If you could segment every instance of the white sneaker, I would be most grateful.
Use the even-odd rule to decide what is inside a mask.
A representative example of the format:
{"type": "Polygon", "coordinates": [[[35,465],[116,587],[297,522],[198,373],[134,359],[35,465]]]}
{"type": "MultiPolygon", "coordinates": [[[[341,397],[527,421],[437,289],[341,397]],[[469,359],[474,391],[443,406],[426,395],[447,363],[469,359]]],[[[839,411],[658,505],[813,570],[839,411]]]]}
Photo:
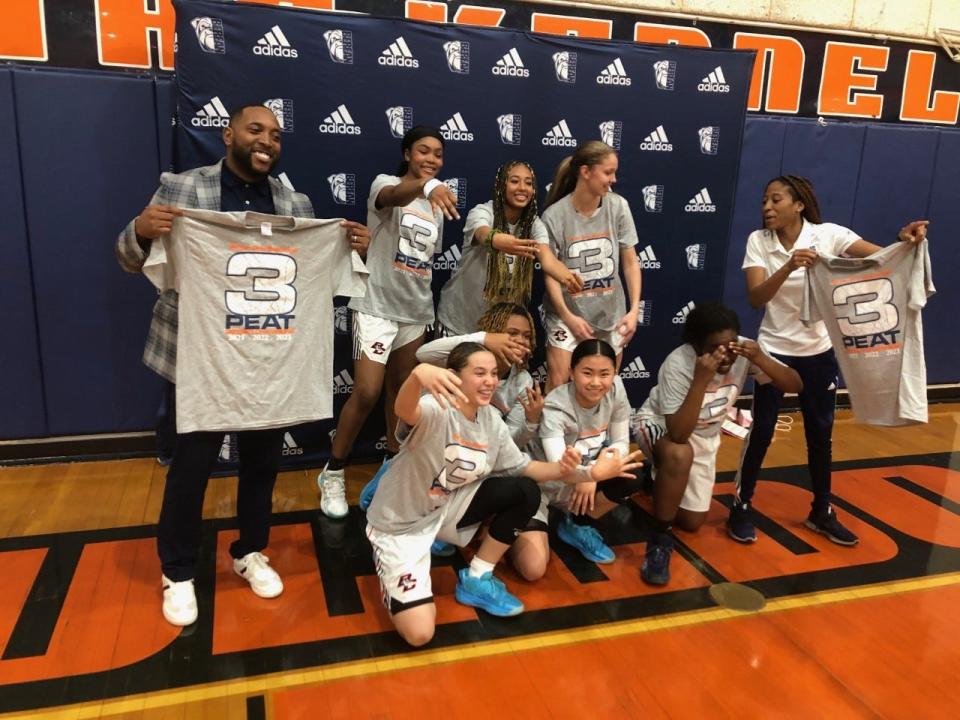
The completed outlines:
{"type": "Polygon", "coordinates": [[[258,552],[251,552],[239,559],[233,559],[233,568],[235,573],[248,581],[254,593],[262,598],[273,598],[279,596],[284,590],[282,581],[278,574],[270,567],[268,557],[258,552]]]}
{"type": "Polygon", "coordinates": [[[197,620],[198,612],[193,579],[179,582],[175,582],[162,575],[163,598],[162,607],[163,616],[171,624],[177,626],[185,626],[193,624],[197,620]]]}
{"type": "Polygon", "coordinates": [[[330,470],[326,465],[319,475],[317,481],[321,494],[321,502],[320,507],[323,514],[330,518],[342,518],[348,515],[348,507],[345,496],[345,473],[344,469],[336,470],[330,470]]]}

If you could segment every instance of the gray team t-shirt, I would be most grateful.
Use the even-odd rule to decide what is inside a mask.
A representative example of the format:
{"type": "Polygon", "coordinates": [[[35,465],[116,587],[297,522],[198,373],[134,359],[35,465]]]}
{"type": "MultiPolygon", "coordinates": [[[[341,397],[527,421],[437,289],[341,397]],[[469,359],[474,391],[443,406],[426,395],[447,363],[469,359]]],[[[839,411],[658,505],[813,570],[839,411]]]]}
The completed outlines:
{"type": "Polygon", "coordinates": [[[404,207],[384,207],[378,211],[375,202],[382,189],[401,183],[401,178],[390,175],[378,175],[372,184],[368,200],[368,214],[367,223],[371,236],[366,262],[370,275],[366,295],[362,298],[355,298],[348,303],[351,309],[400,322],[430,325],[434,322],[433,297],[431,288],[433,255],[442,249],[443,218],[439,212],[434,213],[428,200],[420,197],[404,207]]]}
{"type": "Polygon", "coordinates": [[[475,422],[468,419],[457,409],[441,408],[433,396],[422,396],[419,401],[421,416],[416,425],[411,428],[401,421],[398,425],[397,436],[402,442],[400,450],[381,479],[373,501],[367,512],[367,520],[376,530],[396,534],[418,531],[430,526],[432,513],[444,505],[451,494],[460,488],[490,476],[510,476],[520,474],[529,462],[529,458],[517,448],[497,410],[490,406],[479,407],[475,422]]]}
{"type": "Polygon", "coordinates": [[[805,291],[800,316],[804,323],[814,323],[822,318],[834,347],[849,394],[856,419],[861,422],[884,426],[904,425],[913,422],[926,422],[928,418],[921,310],[934,292],[927,241],[917,246],[897,242],[865,258],[840,258],[821,252],[820,261],[807,270],[805,291]]]}
{"type": "MultiPolygon", "coordinates": [[[[479,227],[494,227],[494,214],[492,200],[472,208],[465,221],[463,248],[457,269],[442,288],[437,313],[439,321],[454,335],[462,335],[472,332],[486,307],[483,294],[487,273],[488,249],[481,243],[474,243],[474,236],[479,227]]],[[[540,244],[547,244],[550,240],[545,226],[539,218],[535,218],[531,230],[531,239],[540,244]]],[[[515,256],[506,255],[508,267],[513,272],[515,256]]],[[[515,233],[515,225],[508,225],[505,232],[515,233]]]]}
{"type": "MultiPolygon", "coordinates": [[[[578,273],[584,282],[584,289],[573,296],[563,289],[563,300],[571,312],[587,320],[594,328],[605,331],[613,330],[626,311],[625,297],[620,277],[620,250],[635,246],[639,240],[628,202],[620,195],[608,192],[594,215],[588,218],[576,212],[572,204],[571,195],[567,195],[546,209],[542,217],[548,232],[552,251],[570,270],[578,273]]],[[[547,312],[555,316],[559,315],[546,295],[544,303],[547,312]]]]}
{"type": "MultiPolygon", "coordinates": [[[[546,398],[540,424],[540,440],[562,439],[564,446],[572,446],[582,454],[581,464],[586,466],[596,459],[603,447],[616,447],[622,455],[628,453],[630,406],[626,391],[620,376],[616,376],[610,389],[594,408],[584,408],[577,402],[574,383],[570,382],[551,391],[546,398]]],[[[541,447],[538,451],[540,457],[546,459],[541,447]]]]}
{"type": "MultiPolygon", "coordinates": [[[[696,352],[692,345],[684,344],[671,352],[663,362],[658,373],[658,382],[638,412],[635,421],[649,419],[661,422],[665,416],[675,414],[683,403],[692,384],[697,358],[696,352]]],[[[759,368],[740,355],[725,375],[716,374],[709,384],[704,395],[699,417],[694,432],[704,438],[714,437],[720,433],[723,420],[741,393],[748,377],[752,377],[758,382],[763,383],[771,381],[759,368]]]]}

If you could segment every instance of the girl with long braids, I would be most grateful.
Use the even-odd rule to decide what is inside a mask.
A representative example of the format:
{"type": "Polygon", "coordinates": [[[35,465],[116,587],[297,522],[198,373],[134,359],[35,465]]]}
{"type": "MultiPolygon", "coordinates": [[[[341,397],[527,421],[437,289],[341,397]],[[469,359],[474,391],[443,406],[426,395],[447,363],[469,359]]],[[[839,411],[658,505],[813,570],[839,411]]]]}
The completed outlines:
{"type": "Polygon", "coordinates": [[[477,321],[486,308],[498,302],[512,303],[526,307],[530,300],[535,260],[539,258],[544,271],[573,293],[580,288],[579,279],[550,253],[541,251],[549,242],[546,228],[537,215],[536,180],[532,167],[525,162],[515,160],[500,166],[495,177],[492,200],[475,206],[469,213],[465,222],[463,250],[457,269],[442,289],[437,314],[443,335],[463,336],[477,328],[477,321]]]}
{"type": "Polygon", "coordinates": [[[427,328],[435,322],[431,286],[433,254],[441,249],[443,219],[459,219],[455,195],[437,177],[444,164],[444,141],[439,131],[432,127],[416,126],[407,132],[401,142],[402,161],[396,175],[380,174],[373,180],[368,200],[368,223],[371,239],[366,261],[370,272],[365,296],[351,301],[354,342],[355,376],[353,392],[340,413],[330,460],[318,477],[321,494],[321,511],[329,517],[344,517],[348,511],[344,489],[344,465],[356,437],[386,384],[386,433],[388,454],[397,452],[394,400],[401,385],[416,365],[416,349],[421,345],[427,328]]]}
{"type": "Polygon", "coordinates": [[[546,277],[546,324],[548,379],[548,390],[568,382],[571,354],[580,341],[596,338],[604,340],[613,347],[619,362],[623,349],[633,337],[637,325],[641,290],[641,276],[639,260],[633,247],[639,241],[628,203],[623,197],[612,192],[618,166],[618,158],[613,148],[600,141],[589,141],[579,146],[574,154],[561,162],[557,169],[542,218],[550,236],[550,250],[570,271],[578,274],[583,283],[582,289],[563,288],[550,277],[546,277]],[[620,276],[621,266],[629,295],[629,306],[625,309],[624,292],[620,276]]]}
{"type": "MultiPolygon", "coordinates": [[[[750,305],[765,309],[757,339],[762,351],[799,372],[804,390],[799,394],[813,495],[812,510],[804,525],[839,545],[854,546],[859,538],[840,523],[831,505],[832,432],[839,367],[826,328],[821,320],[806,327],[799,319],[807,268],[817,262],[819,250],[831,255],[863,258],[881,249],[845,227],[823,222],[813,185],[807,178],[788,174],[769,181],[762,198],[763,228],[749,234],[743,263],[750,305]]],[[[736,479],[737,496],[728,521],[729,536],[746,544],[757,541],[751,505],[759,471],[771,440],[783,392],[770,384],[756,386],[753,399],[753,424],[744,446],[736,479]]],[[[897,241],[917,243],[925,239],[927,221],[913,221],[899,231],[897,241]]]]}

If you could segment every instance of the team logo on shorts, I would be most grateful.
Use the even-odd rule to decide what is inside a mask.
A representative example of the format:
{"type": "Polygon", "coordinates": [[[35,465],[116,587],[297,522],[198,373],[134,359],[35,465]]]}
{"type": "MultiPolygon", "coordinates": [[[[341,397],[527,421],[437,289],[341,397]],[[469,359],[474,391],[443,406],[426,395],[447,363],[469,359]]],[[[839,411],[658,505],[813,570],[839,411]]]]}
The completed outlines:
{"type": "Polygon", "coordinates": [[[461,259],[461,252],[459,246],[453,245],[443,253],[437,257],[433,264],[434,270],[446,270],[451,272],[456,270],[461,259]]]}
{"type": "Polygon", "coordinates": [[[628,87],[632,84],[632,80],[628,75],[620,58],[618,57],[605,68],[600,73],[596,78],[596,84],[628,87]]]}
{"type": "Polygon", "coordinates": [[[470,66],[470,44],[466,41],[449,41],[442,44],[446,57],[447,64],[450,71],[460,74],[469,74],[470,66]]]}
{"type": "Polygon", "coordinates": [[[544,146],[575,148],[578,144],[577,140],[573,136],[571,131],[565,119],[561,119],[558,123],[551,128],[542,139],[541,142],[544,146]]]}
{"type": "Polygon", "coordinates": [[[294,129],[294,123],[293,104],[291,99],[277,98],[273,98],[265,100],[263,105],[273,112],[281,129],[285,133],[291,133],[294,129]]]}
{"type": "Polygon", "coordinates": [[[408,68],[415,69],[419,68],[419,62],[413,55],[404,38],[400,36],[385,49],[378,58],[378,64],[390,67],[408,68]]]}
{"type": "Polygon", "coordinates": [[[721,93],[730,93],[730,86],[726,80],[721,66],[718,66],[700,81],[697,87],[700,92],[721,93]]]}
{"type": "Polygon", "coordinates": [[[638,307],[638,326],[650,326],[652,319],[652,301],[648,300],[641,300],[638,307]]]}
{"type": "Polygon", "coordinates": [[[336,333],[342,335],[349,334],[350,328],[350,319],[349,308],[346,306],[339,306],[334,308],[334,326],[336,333]]]}
{"type": "Polygon", "coordinates": [[[501,140],[504,144],[517,145],[521,144],[521,138],[522,116],[519,114],[505,114],[497,117],[498,126],[501,140]]]}
{"type": "Polygon", "coordinates": [[[254,54],[266,57],[273,57],[294,59],[298,58],[298,51],[294,48],[286,37],[279,25],[275,25],[263,35],[251,49],[254,54]]]}
{"type": "Polygon", "coordinates": [[[644,151],[669,152],[673,152],[673,146],[668,138],[663,125],[659,125],[640,143],[640,149],[644,151]]]}
{"type": "Polygon", "coordinates": [[[661,213],[663,208],[664,185],[649,185],[642,188],[645,212],[661,213]]]}
{"type": "Polygon", "coordinates": [[[379,341],[373,342],[370,347],[371,351],[374,355],[382,355],[386,353],[386,349],[383,343],[379,341]]]}
{"type": "Polygon", "coordinates": [[[677,64],[675,61],[667,60],[661,60],[653,63],[654,75],[657,89],[673,91],[675,87],[675,83],[677,64]]]}
{"type": "Polygon", "coordinates": [[[361,135],[362,131],[361,127],[355,122],[346,106],[341,104],[323,120],[319,127],[319,131],[324,134],[361,135]]]}
{"type": "Polygon", "coordinates": [[[528,69],[525,66],[516,48],[511,48],[508,52],[503,55],[494,65],[491,69],[492,74],[499,76],[508,77],[528,78],[530,74],[528,69]]]}
{"type": "Polygon", "coordinates": [[[568,334],[563,328],[557,328],[553,333],[553,338],[558,342],[565,342],[568,338],[568,334]]]}
{"type": "Polygon", "coordinates": [[[700,243],[688,245],[685,249],[688,267],[691,270],[703,270],[705,265],[706,249],[706,244],[700,243]]]}
{"type": "Polygon", "coordinates": [[[695,303],[692,301],[688,301],[674,316],[671,322],[674,324],[685,324],[687,317],[695,307],[695,303]]]}
{"type": "Polygon", "coordinates": [[[411,129],[413,125],[413,108],[404,106],[387,107],[386,114],[391,134],[395,138],[402,139],[407,131],[411,129]]]}
{"type": "Polygon", "coordinates": [[[619,151],[621,149],[622,129],[622,121],[609,120],[603,122],[598,126],[601,134],[602,141],[608,145],[619,151]]]}
{"type": "Polygon", "coordinates": [[[713,202],[708,189],[704,186],[696,195],[690,199],[684,207],[685,212],[692,213],[713,213],[717,210],[716,206],[713,202]]]}
{"type": "Polygon", "coordinates": [[[698,132],[701,152],[705,154],[716,155],[719,147],[719,140],[720,128],[717,126],[707,126],[699,129],[698,132]]]}
{"type": "Polygon", "coordinates": [[[326,177],[335,203],[343,205],[354,205],[356,201],[356,176],[352,173],[336,173],[326,177]]]}
{"type": "Polygon", "coordinates": [[[456,197],[456,207],[459,209],[465,209],[467,202],[467,178],[450,178],[443,181],[447,187],[456,197]]]}
{"type": "Polygon", "coordinates": [[[196,17],[189,22],[191,26],[194,30],[200,47],[203,52],[215,54],[225,54],[225,46],[223,24],[221,19],[209,17],[196,17]]]}
{"type": "Polygon", "coordinates": [[[411,591],[416,588],[416,580],[411,573],[406,573],[399,578],[397,587],[404,593],[411,591]]]}
{"type": "Polygon", "coordinates": [[[336,63],[343,64],[353,64],[354,60],[353,39],[352,31],[339,29],[325,31],[323,34],[331,60],[336,63]]]}
{"type": "Polygon", "coordinates": [[[451,141],[473,142],[475,136],[469,130],[460,112],[456,112],[451,118],[441,125],[440,132],[444,139],[451,141]]]}
{"type": "Polygon", "coordinates": [[[567,83],[575,83],[577,71],[577,53],[570,51],[563,51],[552,54],[557,80],[567,83]]]}

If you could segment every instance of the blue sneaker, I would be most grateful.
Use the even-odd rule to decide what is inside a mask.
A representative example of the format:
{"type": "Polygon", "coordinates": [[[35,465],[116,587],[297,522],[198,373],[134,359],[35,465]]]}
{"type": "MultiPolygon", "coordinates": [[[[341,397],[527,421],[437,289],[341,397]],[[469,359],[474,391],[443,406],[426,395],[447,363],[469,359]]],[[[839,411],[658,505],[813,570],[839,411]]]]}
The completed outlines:
{"type": "Polygon", "coordinates": [[[595,563],[606,564],[614,562],[615,554],[611,548],[605,544],[599,532],[594,528],[589,526],[576,524],[572,519],[570,514],[564,514],[558,527],[558,536],[563,542],[576,548],[588,560],[595,563]]]}
{"type": "Polygon", "coordinates": [[[507,591],[506,586],[489,572],[478,578],[470,577],[468,568],[463,568],[458,572],[459,580],[455,590],[455,597],[458,602],[465,605],[482,609],[494,616],[503,617],[515,616],[523,612],[524,606],[520,600],[507,591]]]}
{"type": "Polygon", "coordinates": [[[670,575],[669,566],[674,544],[672,536],[664,533],[654,533],[647,544],[644,561],[641,570],[641,576],[644,582],[653,585],[666,585],[669,581],[670,575]]]}
{"type": "Polygon", "coordinates": [[[386,459],[382,464],[373,477],[364,487],[361,491],[359,499],[359,507],[365,512],[371,504],[379,483],[380,479],[385,472],[391,462],[386,459]]]}
{"type": "Polygon", "coordinates": [[[456,548],[453,544],[438,540],[435,540],[432,544],[430,549],[431,555],[442,557],[452,557],[456,552],[456,548]]]}
{"type": "Polygon", "coordinates": [[[752,506],[748,503],[743,503],[735,502],[732,507],[727,521],[728,533],[732,539],[742,543],[751,543],[756,542],[757,538],[754,524],[752,506]]]}

